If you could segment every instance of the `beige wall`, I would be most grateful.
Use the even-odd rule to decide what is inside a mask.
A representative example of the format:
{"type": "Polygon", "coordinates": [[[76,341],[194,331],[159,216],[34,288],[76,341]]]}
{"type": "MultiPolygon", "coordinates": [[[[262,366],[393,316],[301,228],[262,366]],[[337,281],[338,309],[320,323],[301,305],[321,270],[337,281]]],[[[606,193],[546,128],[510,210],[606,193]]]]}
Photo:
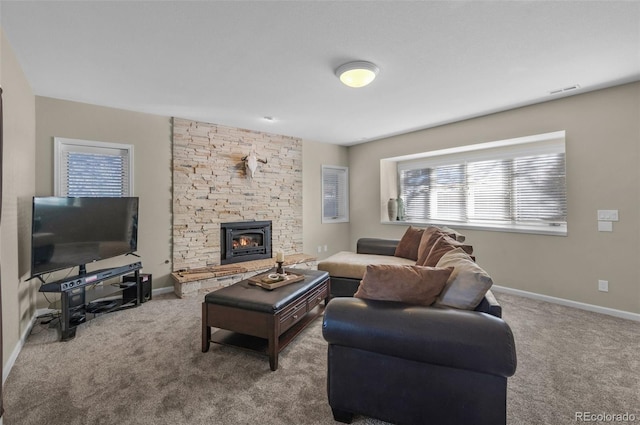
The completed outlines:
{"type": "MultiPolygon", "coordinates": [[[[143,265],[142,273],[152,273],[154,289],[171,286],[171,201],[172,197],[171,176],[171,118],[43,97],[36,97],[36,120],[37,124],[36,141],[36,195],[41,196],[53,196],[53,155],[54,137],[61,137],[106,142],[129,144],[134,145],[134,195],[140,198],[140,222],[138,240],[138,253],[143,265]]],[[[88,266],[88,270],[131,263],[139,259],[131,257],[119,257],[112,260],[103,261],[94,266],[88,266]]]]}
{"type": "Polygon", "coordinates": [[[30,201],[34,193],[35,181],[35,99],[29,84],[26,79],[3,32],[0,29],[0,84],[3,90],[3,128],[4,138],[2,186],[3,190],[2,220],[0,226],[0,242],[3,342],[3,362],[5,366],[19,342],[22,334],[27,330],[30,320],[35,312],[36,283],[25,281],[30,259],[30,201]]]}
{"type": "MultiPolygon", "coordinates": [[[[349,229],[350,223],[342,223],[322,224],[321,209],[321,169],[322,165],[348,166],[348,151],[347,147],[309,141],[303,141],[303,253],[316,256],[321,260],[337,252],[349,249],[349,229]],[[323,251],[326,244],[328,251],[323,251]],[[322,251],[318,253],[318,245],[322,251]]],[[[354,222],[354,215],[351,213],[350,220],[354,222]]]]}
{"type": "Polygon", "coordinates": [[[568,210],[568,237],[464,230],[474,248],[478,262],[491,273],[497,285],[635,313],[640,313],[640,221],[640,83],[633,83],[565,98],[351,147],[349,152],[351,183],[351,249],[359,237],[370,236],[400,238],[406,227],[380,224],[380,159],[419,152],[562,130],[566,130],[566,147],[568,210]],[[620,217],[612,233],[597,232],[597,209],[618,209],[620,217]],[[598,279],[609,280],[609,293],[598,292],[598,279]]]}

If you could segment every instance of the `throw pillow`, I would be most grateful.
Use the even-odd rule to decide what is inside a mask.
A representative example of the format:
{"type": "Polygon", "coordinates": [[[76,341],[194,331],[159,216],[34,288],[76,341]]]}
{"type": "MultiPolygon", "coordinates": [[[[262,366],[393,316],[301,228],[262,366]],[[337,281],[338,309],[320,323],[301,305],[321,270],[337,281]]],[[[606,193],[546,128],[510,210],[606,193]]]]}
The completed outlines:
{"type": "Polygon", "coordinates": [[[362,280],[354,297],[375,300],[395,301],[413,304],[429,306],[434,302],[444,287],[450,275],[453,271],[453,267],[443,268],[426,267],[411,265],[368,265],[362,280]]]}
{"type": "Polygon", "coordinates": [[[416,262],[417,265],[422,265],[425,261],[427,256],[435,243],[440,237],[446,234],[439,228],[434,226],[430,226],[423,230],[421,239],[419,244],[416,262]]]}
{"type": "Polygon", "coordinates": [[[442,231],[450,236],[459,242],[464,242],[466,238],[466,236],[462,234],[457,231],[446,226],[439,226],[441,230],[442,231]]]}
{"type": "Polygon", "coordinates": [[[445,253],[456,248],[461,248],[469,255],[473,254],[473,247],[459,242],[447,235],[441,235],[432,244],[429,252],[421,257],[416,264],[427,266],[434,267],[445,253]]]}
{"type": "Polygon", "coordinates": [[[445,234],[433,233],[428,242],[424,246],[430,250],[425,253],[420,253],[422,254],[415,263],[422,266],[434,267],[444,254],[456,248],[461,248],[469,255],[473,254],[473,246],[462,243],[445,234]]]}
{"type": "Polygon", "coordinates": [[[488,273],[476,264],[462,248],[456,248],[443,255],[437,263],[437,267],[454,267],[453,271],[449,277],[445,287],[436,300],[435,305],[442,305],[462,309],[472,310],[476,308],[493,283],[491,278],[488,273]]]}
{"type": "Polygon", "coordinates": [[[422,235],[418,249],[416,264],[421,265],[425,262],[427,256],[435,243],[440,236],[446,235],[459,242],[465,242],[465,236],[458,232],[445,226],[428,226],[422,233],[422,235]]]}
{"type": "Polygon", "coordinates": [[[410,226],[405,232],[403,236],[399,242],[396,248],[394,256],[414,260],[418,260],[418,250],[424,229],[414,227],[410,226]]]}

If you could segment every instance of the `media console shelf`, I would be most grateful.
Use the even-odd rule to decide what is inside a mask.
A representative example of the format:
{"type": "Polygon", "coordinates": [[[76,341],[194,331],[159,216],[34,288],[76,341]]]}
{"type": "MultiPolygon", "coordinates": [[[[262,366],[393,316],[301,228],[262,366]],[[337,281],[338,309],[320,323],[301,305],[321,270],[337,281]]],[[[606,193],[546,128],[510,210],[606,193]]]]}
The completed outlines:
{"type": "Polygon", "coordinates": [[[86,315],[112,312],[126,308],[137,307],[144,301],[143,284],[139,271],[142,267],[141,261],[124,266],[98,270],[75,276],[54,282],[44,284],[40,287],[39,292],[60,293],[61,312],[60,319],[61,340],[66,341],[74,338],[77,326],[86,321],[86,315]],[[87,296],[86,290],[88,286],[97,284],[113,278],[126,275],[133,273],[131,278],[126,277],[120,284],[95,287],[90,291],[90,302],[87,296]],[[113,297],[119,293],[123,295],[119,298],[113,297]]]}

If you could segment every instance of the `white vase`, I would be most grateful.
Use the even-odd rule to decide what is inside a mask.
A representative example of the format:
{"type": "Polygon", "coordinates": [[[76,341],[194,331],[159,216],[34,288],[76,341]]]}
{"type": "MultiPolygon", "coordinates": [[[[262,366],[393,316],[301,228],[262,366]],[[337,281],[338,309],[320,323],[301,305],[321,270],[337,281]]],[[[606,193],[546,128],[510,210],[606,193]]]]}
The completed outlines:
{"type": "Polygon", "coordinates": [[[398,205],[396,199],[390,198],[387,205],[389,221],[395,221],[397,217],[398,207],[398,205]]]}

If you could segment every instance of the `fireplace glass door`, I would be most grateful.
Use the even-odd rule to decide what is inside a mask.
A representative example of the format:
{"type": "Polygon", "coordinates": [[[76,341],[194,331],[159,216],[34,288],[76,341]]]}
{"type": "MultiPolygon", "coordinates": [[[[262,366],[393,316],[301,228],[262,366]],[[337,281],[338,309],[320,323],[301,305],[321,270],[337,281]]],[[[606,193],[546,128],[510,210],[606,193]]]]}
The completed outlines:
{"type": "Polygon", "coordinates": [[[246,222],[221,223],[221,264],[226,264],[261,259],[271,258],[272,254],[271,243],[271,221],[250,221],[246,222]]]}

